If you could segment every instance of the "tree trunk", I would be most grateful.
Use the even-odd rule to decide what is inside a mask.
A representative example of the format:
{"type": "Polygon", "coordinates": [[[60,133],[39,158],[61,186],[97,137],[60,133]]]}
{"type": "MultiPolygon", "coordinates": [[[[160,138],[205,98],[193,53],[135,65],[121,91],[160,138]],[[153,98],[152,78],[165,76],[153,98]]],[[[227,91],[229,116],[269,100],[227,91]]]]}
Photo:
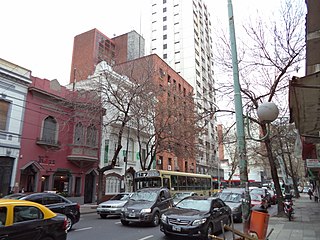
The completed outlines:
{"type": "MultiPolygon", "coordinates": [[[[282,215],[284,213],[283,206],[283,197],[279,181],[279,179],[276,166],[273,155],[272,150],[271,142],[269,137],[267,137],[264,142],[267,152],[267,154],[271,170],[271,173],[274,184],[276,191],[277,198],[278,202],[278,214],[282,215]]],[[[264,136],[268,133],[266,124],[264,124],[260,127],[262,127],[262,131],[264,135],[264,136]]]]}

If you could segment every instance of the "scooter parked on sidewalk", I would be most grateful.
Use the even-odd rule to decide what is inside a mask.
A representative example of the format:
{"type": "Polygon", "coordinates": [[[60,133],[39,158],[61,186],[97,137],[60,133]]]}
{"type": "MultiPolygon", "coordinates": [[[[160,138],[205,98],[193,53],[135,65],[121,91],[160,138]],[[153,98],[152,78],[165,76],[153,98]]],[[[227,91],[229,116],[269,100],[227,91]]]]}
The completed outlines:
{"type": "Polygon", "coordinates": [[[289,221],[292,221],[293,216],[292,216],[294,213],[293,205],[292,196],[291,194],[286,194],[285,197],[283,204],[284,206],[284,211],[285,213],[288,217],[289,221]]]}

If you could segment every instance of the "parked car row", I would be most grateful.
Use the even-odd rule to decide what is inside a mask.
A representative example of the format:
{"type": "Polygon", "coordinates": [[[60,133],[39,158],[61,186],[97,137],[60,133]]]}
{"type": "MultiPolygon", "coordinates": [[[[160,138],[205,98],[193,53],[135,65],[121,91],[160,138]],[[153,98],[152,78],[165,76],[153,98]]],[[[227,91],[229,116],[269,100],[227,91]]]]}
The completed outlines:
{"type": "Polygon", "coordinates": [[[231,225],[231,209],[224,201],[217,197],[199,196],[193,192],[186,192],[176,195],[176,205],[171,195],[167,188],[145,188],[130,194],[126,193],[118,195],[107,201],[100,204],[97,209],[97,214],[104,218],[108,215],[120,215],[121,223],[126,226],[132,223],[139,223],[154,226],[160,225],[160,229],[166,236],[184,236],[208,239],[208,235],[221,231],[221,221],[225,224],[231,225]]]}

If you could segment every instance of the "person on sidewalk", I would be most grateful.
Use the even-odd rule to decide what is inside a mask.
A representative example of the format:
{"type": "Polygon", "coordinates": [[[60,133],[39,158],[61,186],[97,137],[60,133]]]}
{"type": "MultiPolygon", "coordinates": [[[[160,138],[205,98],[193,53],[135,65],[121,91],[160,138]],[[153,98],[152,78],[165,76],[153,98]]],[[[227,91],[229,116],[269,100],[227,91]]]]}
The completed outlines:
{"type": "Polygon", "coordinates": [[[314,201],[317,202],[319,201],[319,194],[318,187],[316,186],[313,193],[314,197],[314,201]]]}
{"type": "Polygon", "coordinates": [[[312,199],[313,193],[310,187],[308,190],[308,194],[311,201],[312,199]]]}

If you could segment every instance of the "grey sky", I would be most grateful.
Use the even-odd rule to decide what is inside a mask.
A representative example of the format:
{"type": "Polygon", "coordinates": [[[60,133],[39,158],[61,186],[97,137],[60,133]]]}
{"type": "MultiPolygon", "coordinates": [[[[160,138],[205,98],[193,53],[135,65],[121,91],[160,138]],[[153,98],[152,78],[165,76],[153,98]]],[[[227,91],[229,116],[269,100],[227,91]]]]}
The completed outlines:
{"type": "MultiPolygon", "coordinates": [[[[98,29],[109,37],[122,34],[134,30],[140,33],[140,26],[144,27],[140,22],[140,15],[149,8],[145,7],[149,0],[119,0],[115,1],[107,0],[93,0],[89,1],[79,0],[58,0],[54,1],[34,0],[11,0],[9,1],[2,1],[0,18],[1,26],[0,49],[0,58],[2,58],[26,68],[32,70],[33,75],[41,78],[56,79],[63,85],[67,84],[69,80],[73,42],[74,36],[94,28],[98,29]]],[[[240,22],[245,17],[247,17],[249,12],[254,12],[258,9],[266,11],[277,5],[278,0],[233,0],[236,22],[240,22]]],[[[228,26],[227,12],[227,0],[207,0],[207,1],[214,23],[217,18],[221,23],[228,26]]]]}

